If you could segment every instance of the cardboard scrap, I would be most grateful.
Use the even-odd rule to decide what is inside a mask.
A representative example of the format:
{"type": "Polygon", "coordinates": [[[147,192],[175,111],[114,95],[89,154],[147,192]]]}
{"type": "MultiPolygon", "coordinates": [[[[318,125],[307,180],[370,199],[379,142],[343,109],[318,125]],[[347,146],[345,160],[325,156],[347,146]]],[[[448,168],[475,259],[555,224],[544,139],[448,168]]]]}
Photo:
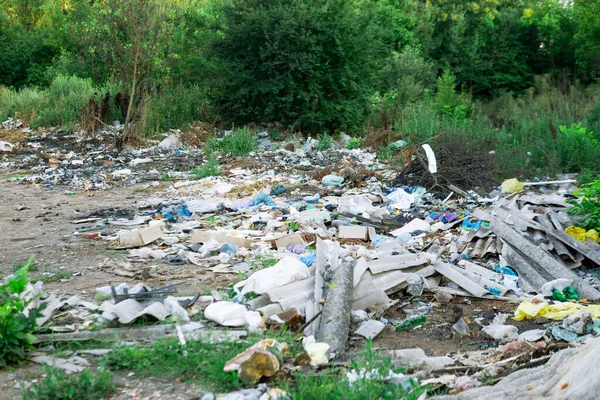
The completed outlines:
{"type": "Polygon", "coordinates": [[[139,247],[144,246],[157,240],[164,234],[160,225],[154,225],[149,227],[148,227],[131,231],[121,232],[118,237],[119,241],[119,245],[123,247],[139,247]]]}
{"type": "Polygon", "coordinates": [[[371,227],[352,225],[347,226],[340,226],[338,233],[338,238],[343,239],[350,239],[369,240],[376,235],[375,228],[371,227]]]}

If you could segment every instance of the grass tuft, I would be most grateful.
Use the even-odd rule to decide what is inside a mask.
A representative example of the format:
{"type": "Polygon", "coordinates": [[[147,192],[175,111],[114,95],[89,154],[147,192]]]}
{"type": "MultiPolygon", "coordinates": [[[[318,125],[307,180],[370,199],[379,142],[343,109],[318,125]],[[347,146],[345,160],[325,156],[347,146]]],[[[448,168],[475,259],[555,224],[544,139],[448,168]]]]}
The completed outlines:
{"type": "Polygon", "coordinates": [[[116,387],[113,381],[113,375],[108,371],[101,369],[94,372],[88,370],[68,376],[64,370],[57,368],[46,366],[43,369],[45,377],[39,383],[35,383],[28,389],[22,388],[23,400],[53,400],[57,399],[70,400],[93,400],[105,398],[110,393],[114,391],[116,387]]]}
{"type": "Polygon", "coordinates": [[[193,175],[194,179],[202,179],[208,177],[214,176],[218,176],[222,171],[221,167],[220,167],[217,159],[214,154],[209,157],[207,162],[199,167],[191,171],[193,175]]]}
{"type": "Polygon", "coordinates": [[[220,139],[213,135],[207,139],[204,145],[204,150],[205,154],[211,154],[215,152],[220,152],[225,154],[229,154],[237,156],[242,156],[247,155],[257,148],[257,137],[249,128],[245,127],[243,128],[236,128],[228,135],[220,139]]]}

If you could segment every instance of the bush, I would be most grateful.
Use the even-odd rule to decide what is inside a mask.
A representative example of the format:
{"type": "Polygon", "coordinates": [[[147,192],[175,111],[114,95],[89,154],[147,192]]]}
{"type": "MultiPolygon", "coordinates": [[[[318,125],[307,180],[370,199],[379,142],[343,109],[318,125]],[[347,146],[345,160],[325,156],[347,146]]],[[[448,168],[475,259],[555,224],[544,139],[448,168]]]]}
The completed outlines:
{"type": "Polygon", "coordinates": [[[32,333],[37,328],[36,321],[47,304],[43,303],[37,307],[27,308],[36,298],[26,299],[25,292],[27,285],[27,272],[33,262],[34,256],[32,256],[26,264],[6,280],[4,284],[0,285],[0,367],[4,367],[10,364],[18,363],[26,358],[26,350],[35,348],[32,346],[36,339],[32,333]]]}
{"type": "Polygon", "coordinates": [[[147,133],[159,133],[167,131],[170,129],[183,129],[189,126],[190,122],[201,119],[201,113],[208,109],[205,91],[198,86],[191,86],[189,87],[176,85],[178,86],[169,86],[162,88],[160,92],[152,96],[148,101],[148,107],[147,124],[146,129],[147,133]]]}
{"type": "Polygon", "coordinates": [[[30,388],[22,390],[24,400],[53,400],[57,399],[66,400],[93,400],[105,398],[107,394],[115,390],[116,386],[113,382],[113,377],[111,373],[105,370],[99,369],[94,373],[88,370],[68,376],[64,370],[57,368],[45,366],[43,370],[46,376],[38,383],[33,384],[30,388]]]}
{"type": "Polygon", "coordinates": [[[234,129],[227,135],[221,139],[217,138],[216,136],[212,136],[207,139],[204,146],[204,150],[205,154],[210,154],[216,151],[228,154],[240,156],[246,155],[257,148],[257,139],[254,133],[251,132],[249,128],[246,127],[242,128],[238,128],[234,129]]]}
{"type": "Polygon", "coordinates": [[[210,52],[220,60],[221,70],[217,84],[219,104],[227,117],[237,123],[258,122],[277,122],[309,131],[334,130],[344,128],[355,128],[362,120],[373,86],[376,71],[385,58],[384,47],[374,26],[370,10],[359,1],[351,0],[234,0],[224,4],[222,11],[222,39],[214,42],[210,52]]]}

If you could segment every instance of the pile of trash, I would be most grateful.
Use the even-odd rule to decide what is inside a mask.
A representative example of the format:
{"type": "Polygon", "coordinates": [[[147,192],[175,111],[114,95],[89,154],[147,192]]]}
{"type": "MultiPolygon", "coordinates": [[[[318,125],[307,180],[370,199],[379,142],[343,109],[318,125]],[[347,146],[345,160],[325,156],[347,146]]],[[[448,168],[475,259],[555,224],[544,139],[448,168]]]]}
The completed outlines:
{"type": "MultiPolygon", "coordinates": [[[[421,187],[395,185],[396,174],[367,151],[340,148],[317,152],[311,138],[301,146],[273,150],[273,144],[263,136],[261,146],[269,149],[251,155],[259,167],[231,166],[220,176],[195,180],[183,166],[176,181],[123,216],[91,214],[73,220],[73,238],[102,241],[109,249],[127,251],[122,261],[106,260],[99,268],[118,276],[141,282],[179,268],[232,277],[235,282],[225,291],[209,290],[210,294],[176,297],[177,284],[153,289],[143,283],[96,288],[107,300],[99,304],[76,297],[51,296],[44,325],[56,310],[69,311],[80,323],[48,326],[55,333],[41,338],[50,341],[115,335],[115,328],[125,338],[177,337],[181,341],[210,337],[216,340],[237,339],[283,325],[303,336],[303,354],[294,356],[294,364],[322,368],[332,362],[345,363],[354,356],[351,342],[425,334],[437,312],[459,309],[439,327],[455,341],[470,343],[474,350],[428,356],[424,349],[383,346],[397,365],[408,366],[407,373],[435,389],[445,387],[450,394],[487,392],[476,387],[520,369],[554,364],[554,352],[586,342],[597,343],[600,327],[599,239],[597,233],[581,230],[567,212],[575,181],[571,180],[521,183],[513,179],[486,196],[451,186],[443,198],[421,187]],[[130,325],[142,317],[173,322],[137,331],[130,325]],[[352,168],[379,172],[365,176],[359,188],[347,176],[352,168]],[[319,166],[336,167],[320,177],[303,172],[319,166]],[[488,309],[475,311],[475,319],[464,313],[461,307],[479,304],[488,309]],[[119,327],[87,333],[89,325],[110,323],[119,327]]],[[[155,169],[157,161],[171,166],[176,158],[198,161],[205,157],[200,150],[181,146],[170,136],[152,148],[118,153],[80,138],[82,149],[65,153],[50,145],[62,135],[59,131],[32,137],[21,149],[22,157],[6,167],[29,168],[32,174],[22,180],[49,185],[63,184],[86,189],[108,189],[116,181],[128,183],[159,179],[164,174],[155,169]]],[[[224,372],[238,372],[242,381],[253,383],[281,372],[287,345],[271,338],[259,341],[226,364],[224,372]]],[[[430,174],[438,173],[433,148],[425,147],[430,174]]],[[[352,371],[350,379],[370,371],[352,371]]],[[[268,392],[266,386],[256,389],[261,396],[268,392]]],[[[568,354],[581,357],[576,349],[568,354]]],[[[403,376],[392,377],[402,383],[403,376]]]]}

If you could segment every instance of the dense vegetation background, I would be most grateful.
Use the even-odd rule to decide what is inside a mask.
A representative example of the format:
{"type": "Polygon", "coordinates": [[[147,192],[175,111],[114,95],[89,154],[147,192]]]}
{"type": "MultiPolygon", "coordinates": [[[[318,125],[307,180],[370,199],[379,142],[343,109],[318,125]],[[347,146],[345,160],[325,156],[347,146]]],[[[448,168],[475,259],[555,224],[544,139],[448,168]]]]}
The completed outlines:
{"type": "Polygon", "coordinates": [[[283,130],[317,134],[386,132],[388,142],[381,144],[381,157],[390,149],[386,143],[402,138],[415,143],[437,137],[441,146],[466,150],[457,158],[480,152],[496,158],[495,166],[508,174],[523,171],[532,174],[597,169],[599,163],[600,95],[600,0],[219,0],[0,0],[0,118],[19,117],[33,127],[59,125],[72,128],[77,124],[90,133],[115,120],[126,122],[126,138],[151,135],[172,128],[185,128],[193,119],[222,124],[272,123],[283,130]]]}

